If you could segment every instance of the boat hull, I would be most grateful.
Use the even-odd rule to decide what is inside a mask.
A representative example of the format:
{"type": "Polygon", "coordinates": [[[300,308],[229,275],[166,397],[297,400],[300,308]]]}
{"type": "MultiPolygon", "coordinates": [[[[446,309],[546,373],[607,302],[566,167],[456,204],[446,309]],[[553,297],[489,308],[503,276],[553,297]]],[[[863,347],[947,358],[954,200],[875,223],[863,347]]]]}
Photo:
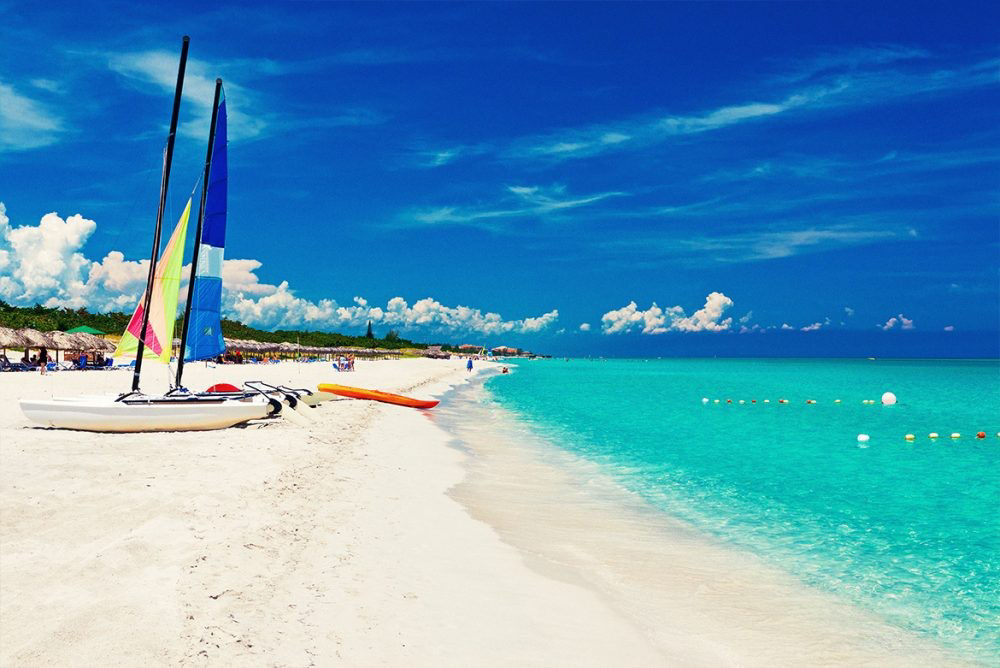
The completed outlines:
{"type": "Polygon", "coordinates": [[[331,384],[319,384],[318,388],[321,393],[325,392],[345,397],[372,400],[414,408],[428,409],[437,406],[440,401],[434,400],[423,400],[374,390],[331,384]]]}
{"type": "Polygon", "coordinates": [[[29,420],[48,427],[99,432],[139,432],[211,430],[226,428],[251,420],[266,417],[269,411],[268,403],[261,399],[204,401],[176,400],[142,400],[125,402],[104,398],[78,398],[80,399],[20,400],[21,410],[29,420]]]}

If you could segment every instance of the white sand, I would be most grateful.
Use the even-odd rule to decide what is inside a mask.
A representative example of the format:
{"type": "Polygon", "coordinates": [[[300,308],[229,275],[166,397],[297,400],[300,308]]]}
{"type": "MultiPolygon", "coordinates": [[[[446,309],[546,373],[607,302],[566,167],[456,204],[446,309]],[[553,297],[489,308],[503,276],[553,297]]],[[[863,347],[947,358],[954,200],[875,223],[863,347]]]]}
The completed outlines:
{"type": "MultiPolygon", "coordinates": [[[[593,591],[547,578],[527,568],[521,555],[444,493],[463,477],[460,453],[446,446],[446,435],[433,425],[433,414],[363,401],[329,401],[311,412],[319,419],[308,429],[280,421],[215,432],[109,435],[31,428],[17,407],[16,398],[119,391],[130,385],[128,372],[71,372],[50,374],[3,374],[0,407],[0,666],[144,664],[418,666],[447,665],[608,665],[656,662],[654,650],[630,621],[607,608],[593,591]]],[[[417,360],[358,364],[357,373],[339,375],[324,364],[205,368],[194,364],[185,377],[190,387],[255,378],[304,386],[337,381],[428,397],[466,379],[460,362],[417,360]]],[[[159,384],[143,382],[148,392],[159,384]]],[[[157,370],[150,380],[166,378],[157,370]]]]}
{"type": "MultiPolygon", "coordinates": [[[[717,556],[698,564],[698,541],[657,552],[650,541],[581,545],[560,542],[574,523],[616,530],[614,517],[552,501],[549,515],[519,499],[519,488],[539,499],[550,486],[570,484],[523,453],[504,459],[484,449],[473,467],[435,423],[435,413],[351,400],[328,402],[309,413],[316,420],[309,428],[272,420],[224,431],[162,434],[106,435],[32,428],[19,411],[16,398],[123,391],[131,380],[128,372],[0,374],[0,665],[526,666],[768,665],[774,658],[827,659],[834,665],[855,655],[839,655],[815,625],[827,618],[812,611],[807,634],[781,633],[782,604],[747,585],[760,570],[714,572],[728,565],[717,556]],[[691,590],[691,579],[658,577],[681,567],[708,581],[691,590]],[[771,634],[787,651],[763,651],[771,634]],[[721,629],[739,615],[743,605],[748,622],[721,629]],[[635,589],[634,601],[619,595],[635,589]],[[488,474],[492,462],[503,475],[488,474]]],[[[321,363],[209,368],[192,364],[185,381],[190,388],[258,378],[303,387],[331,381],[431,397],[468,378],[460,361],[409,360],[358,364],[357,373],[340,375],[321,363]]],[[[163,389],[165,372],[151,370],[143,389],[163,389]]],[[[887,659],[901,646],[894,643],[865,658],[887,659]]]]}

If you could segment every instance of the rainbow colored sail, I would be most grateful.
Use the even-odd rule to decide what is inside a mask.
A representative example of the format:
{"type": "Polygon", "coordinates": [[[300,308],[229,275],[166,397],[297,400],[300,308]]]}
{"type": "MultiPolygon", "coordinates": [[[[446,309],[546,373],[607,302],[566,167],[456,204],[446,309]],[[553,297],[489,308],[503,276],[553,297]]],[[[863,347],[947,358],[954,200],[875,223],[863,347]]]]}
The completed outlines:
{"type": "MultiPolygon", "coordinates": [[[[170,362],[183,256],[186,238],[186,232],[192,203],[190,198],[157,264],[153,280],[152,293],[143,357],[147,359],[156,359],[164,364],[170,362]]],[[[136,357],[143,319],[144,291],[133,315],[114,353],[114,357],[136,357]]]]}

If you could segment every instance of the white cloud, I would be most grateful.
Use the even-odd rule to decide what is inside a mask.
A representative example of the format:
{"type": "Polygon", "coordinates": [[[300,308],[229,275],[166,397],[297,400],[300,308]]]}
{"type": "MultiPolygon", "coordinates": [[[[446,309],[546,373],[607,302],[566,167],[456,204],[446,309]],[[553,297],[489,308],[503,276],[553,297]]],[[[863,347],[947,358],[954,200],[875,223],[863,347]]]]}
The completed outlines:
{"type": "Polygon", "coordinates": [[[652,335],[665,333],[669,331],[695,332],[702,331],[722,331],[731,329],[733,318],[722,319],[722,315],[733,303],[730,298],[719,292],[712,292],[706,298],[705,306],[688,317],[681,306],[674,306],[663,309],[653,302],[649,309],[640,310],[634,301],[623,307],[605,313],[602,317],[602,330],[604,334],[626,333],[638,329],[644,334],[652,335]]]}
{"type": "Polygon", "coordinates": [[[579,330],[584,332],[588,332],[592,329],[590,323],[584,322],[579,325],[579,330]]]}
{"type": "Polygon", "coordinates": [[[54,212],[43,216],[38,226],[10,227],[4,205],[0,228],[0,237],[7,249],[0,260],[0,268],[5,272],[0,278],[0,298],[27,303],[42,302],[46,305],[82,306],[80,299],[85,290],[83,272],[90,264],[78,250],[96,228],[96,223],[77,214],[64,220],[54,212]]]}
{"type": "Polygon", "coordinates": [[[796,329],[787,323],[783,323],[780,327],[781,330],[793,330],[796,329]]]}
{"type": "MultiPolygon", "coordinates": [[[[148,260],[130,261],[119,251],[111,251],[99,262],[87,259],[80,250],[96,229],[97,223],[78,214],[64,219],[54,213],[45,214],[37,226],[10,227],[4,203],[0,203],[0,297],[13,303],[29,305],[38,301],[48,306],[88,307],[97,311],[115,310],[132,311],[144,288],[149,266],[148,260]]],[[[256,259],[227,259],[223,266],[223,313],[249,324],[265,328],[306,326],[321,328],[364,325],[367,321],[400,328],[424,328],[439,331],[467,331],[488,334],[515,333],[537,333],[550,327],[558,320],[559,312],[555,309],[537,316],[508,320],[498,314],[467,306],[447,306],[428,296],[411,304],[401,297],[393,297],[383,306],[373,306],[363,297],[355,296],[350,305],[342,306],[329,297],[315,301],[299,297],[286,281],[274,285],[261,282],[256,273],[263,265],[256,259]]],[[[183,269],[186,277],[190,265],[183,269]]]]}
{"type": "MultiPolygon", "coordinates": [[[[551,187],[531,186],[507,186],[507,196],[491,207],[473,207],[461,208],[453,206],[444,206],[413,213],[411,217],[414,222],[425,224],[443,224],[489,226],[494,226],[525,217],[543,217],[568,210],[595,204],[606,199],[625,195],[626,193],[614,191],[574,197],[567,194],[565,186],[556,185],[551,187]]],[[[403,220],[404,224],[411,221],[403,220]]]]}
{"type": "Polygon", "coordinates": [[[952,325],[948,325],[943,328],[944,331],[946,331],[950,332],[955,330],[955,327],[952,325]]]}
{"type": "Polygon", "coordinates": [[[64,129],[62,119],[42,103],[18,92],[13,86],[0,82],[0,153],[29,150],[46,146],[56,142],[64,129]]]}
{"type": "Polygon", "coordinates": [[[817,322],[801,327],[800,330],[804,332],[820,330],[823,326],[823,323],[817,322]]]}
{"type": "Polygon", "coordinates": [[[844,310],[848,317],[853,317],[855,313],[855,309],[852,308],[845,305],[844,310]]]}
{"type": "Polygon", "coordinates": [[[915,328],[913,320],[906,318],[903,314],[899,314],[896,316],[891,317],[882,325],[878,325],[882,330],[887,331],[898,327],[904,330],[911,330],[915,328]]]}
{"type": "MultiPolygon", "coordinates": [[[[108,55],[108,65],[111,70],[128,79],[155,86],[164,91],[173,92],[176,85],[178,62],[176,53],[159,50],[108,55]]],[[[215,77],[220,73],[206,62],[189,58],[186,67],[184,81],[184,98],[198,107],[198,118],[179,124],[179,133],[199,139],[207,136],[215,88],[215,77]]],[[[245,88],[227,79],[225,86],[227,99],[232,98],[237,104],[227,104],[228,127],[230,139],[254,138],[262,134],[268,124],[263,112],[252,116],[245,113],[240,109],[251,107],[257,102],[257,96],[245,88]]]]}

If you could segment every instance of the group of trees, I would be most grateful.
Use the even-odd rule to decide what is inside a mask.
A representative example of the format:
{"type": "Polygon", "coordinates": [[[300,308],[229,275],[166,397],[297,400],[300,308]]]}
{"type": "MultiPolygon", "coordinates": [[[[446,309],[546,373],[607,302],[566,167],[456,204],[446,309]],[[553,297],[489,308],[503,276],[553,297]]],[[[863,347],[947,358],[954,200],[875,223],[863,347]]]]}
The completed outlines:
{"type": "MultiPolygon", "coordinates": [[[[254,328],[233,320],[223,319],[221,323],[223,335],[230,338],[253,340],[264,342],[295,342],[309,346],[336,347],[340,346],[363,347],[376,347],[386,349],[425,349],[429,344],[415,342],[402,338],[396,330],[390,329],[383,339],[376,339],[370,320],[365,336],[354,336],[331,332],[286,330],[268,331],[254,328]]],[[[62,331],[82,325],[86,325],[104,332],[116,334],[124,331],[130,317],[123,313],[91,313],[84,308],[76,309],[47,307],[37,304],[32,307],[17,307],[0,300],[0,325],[16,329],[31,328],[43,331],[62,331]]],[[[444,350],[456,350],[452,345],[442,344],[444,350]]]]}
{"type": "Polygon", "coordinates": [[[130,317],[123,313],[113,313],[97,314],[88,312],[85,308],[76,309],[43,307],[39,303],[32,307],[17,307],[0,300],[0,325],[16,329],[31,328],[43,331],[62,331],[82,325],[86,325],[105,332],[118,333],[124,331],[130,317]]]}

